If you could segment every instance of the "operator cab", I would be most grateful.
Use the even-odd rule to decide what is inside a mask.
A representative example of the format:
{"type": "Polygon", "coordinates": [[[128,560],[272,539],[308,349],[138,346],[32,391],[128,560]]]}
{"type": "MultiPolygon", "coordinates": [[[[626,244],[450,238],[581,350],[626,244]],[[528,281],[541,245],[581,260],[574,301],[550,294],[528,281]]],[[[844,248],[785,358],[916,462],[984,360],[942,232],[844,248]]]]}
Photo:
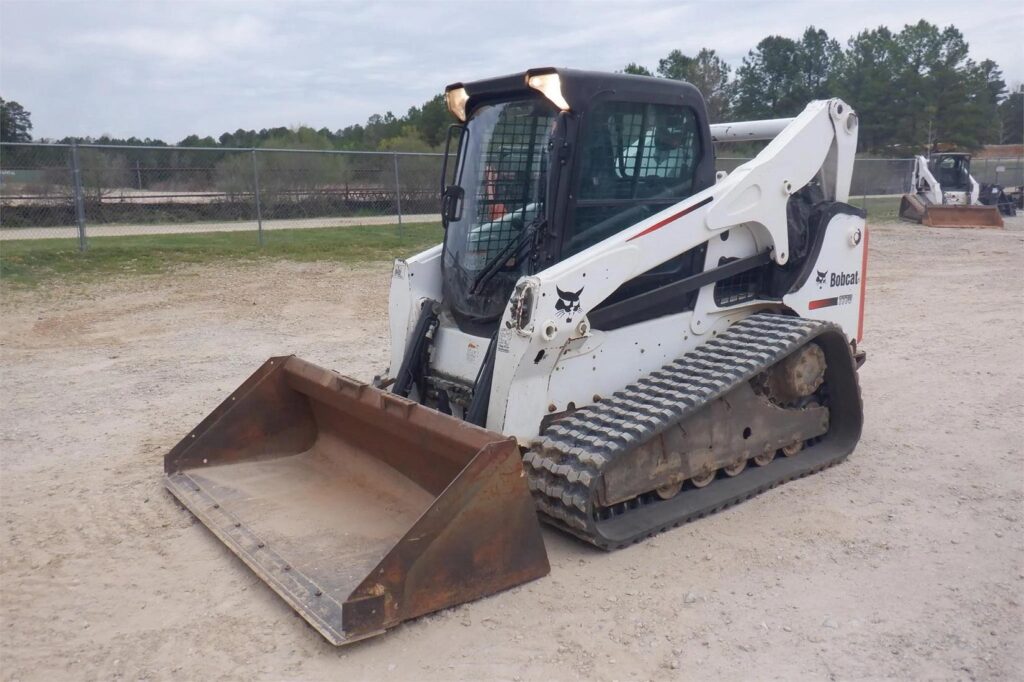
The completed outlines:
{"type": "Polygon", "coordinates": [[[970,155],[963,153],[944,153],[942,154],[933,154],[928,161],[929,169],[943,191],[971,191],[970,174],[970,155]]]}
{"type": "MultiPolygon", "coordinates": [[[[543,270],[714,184],[714,155],[703,97],[694,86],[678,80],[547,68],[445,88],[449,110],[460,122],[450,127],[442,181],[442,215],[446,230],[442,263],[443,297],[454,320],[463,331],[483,336],[491,336],[519,277],[543,270]]],[[[703,269],[702,251],[682,255],[622,286],[631,295],[703,269]]]]}

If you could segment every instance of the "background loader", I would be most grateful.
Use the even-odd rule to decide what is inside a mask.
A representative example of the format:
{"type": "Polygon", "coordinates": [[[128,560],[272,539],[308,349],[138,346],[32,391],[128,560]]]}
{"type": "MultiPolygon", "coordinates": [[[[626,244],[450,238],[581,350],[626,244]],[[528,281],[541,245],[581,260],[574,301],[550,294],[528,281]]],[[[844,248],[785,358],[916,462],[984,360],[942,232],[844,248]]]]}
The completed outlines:
{"type": "MultiPolygon", "coordinates": [[[[916,156],[911,182],[912,192],[902,197],[899,214],[902,219],[933,227],[1004,227],[999,207],[981,201],[981,188],[970,173],[970,155],[963,153],[937,153],[928,157],[916,156]]],[[[986,200],[991,188],[986,188],[986,200]]]]}
{"type": "Polygon", "coordinates": [[[450,128],[442,182],[443,243],[394,265],[390,296],[391,367],[370,386],[293,357],[271,358],[165,457],[166,487],[327,639],[339,645],[382,632],[398,622],[538,578],[549,571],[538,519],[605,550],[619,548],[844,460],[859,440],[863,416],[858,385],[868,240],[864,212],[847,204],[858,126],[857,114],[840,99],[812,102],[794,119],[709,125],[703,99],[694,86],[674,80],[546,68],[446,88],[447,105],[458,122],[450,128]],[[769,140],[762,153],[730,174],[715,173],[715,143],[769,140]]]}

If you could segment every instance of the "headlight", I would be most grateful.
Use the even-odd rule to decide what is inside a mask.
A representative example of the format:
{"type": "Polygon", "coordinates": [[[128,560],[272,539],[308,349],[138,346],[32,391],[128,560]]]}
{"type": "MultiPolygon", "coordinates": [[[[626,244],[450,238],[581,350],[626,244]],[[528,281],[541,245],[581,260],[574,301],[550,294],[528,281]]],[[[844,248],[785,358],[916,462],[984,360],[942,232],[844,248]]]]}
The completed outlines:
{"type": "Polygon", "coordinates": [[[534,75],[527,73],[527,84],[529,87],[539,91],[550,101],[562,111],[567,111],[571,108],[562,93],[560,79],[558,73],[549,73],[534,75]]]}
{"type": "Polygon", "coordinates": [[[454,84],[447,87],[445,93],[446,104],[449,111],[462,122],[466,122],[466,106],[469,96],[465,88],[460,84],[454,84]]]}

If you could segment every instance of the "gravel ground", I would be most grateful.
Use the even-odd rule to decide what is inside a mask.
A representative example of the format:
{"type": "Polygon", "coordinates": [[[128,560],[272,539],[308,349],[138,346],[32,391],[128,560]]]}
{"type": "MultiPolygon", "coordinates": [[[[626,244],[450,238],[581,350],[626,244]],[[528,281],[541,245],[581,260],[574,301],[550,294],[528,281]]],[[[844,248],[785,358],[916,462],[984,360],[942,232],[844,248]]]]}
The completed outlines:
{"type": "Polygon", "coordinates": [[[1007,231],[957,231],[882,224],[872,229],[865,345],[870,358],[861,372],[867,429],[849,462],[628,549],[606,555],[546,528],[552,575],[504,593],[402,625],[385,636],[337,650],[328,645],[167,494],[160,481],[163,454],[268,356],[291,352],[366,380],[386,364],[387,263],[353,268],[329,263],[191,267],[160,275],[3,293],[0,333],[0,515],[0,675],[4,679],[487,679],[632,680],[772,678],[1024,679],[1024,406],[1024,309],[1021,273],[1024,226],[1018,221],[1007,231]]]}

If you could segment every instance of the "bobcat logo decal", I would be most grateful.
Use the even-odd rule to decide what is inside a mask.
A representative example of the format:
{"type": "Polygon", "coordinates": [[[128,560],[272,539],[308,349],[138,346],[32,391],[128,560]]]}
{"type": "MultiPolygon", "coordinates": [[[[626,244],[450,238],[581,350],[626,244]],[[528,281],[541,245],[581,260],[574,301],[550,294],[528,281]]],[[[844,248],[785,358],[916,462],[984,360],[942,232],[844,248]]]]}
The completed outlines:
{"type": "Polygon", "coordinates": [[[827,279],[828,271],[817,271],[816,283],[820,289],[824,287],[827,279]]]}
{"type": "Polygon", "coordinates": [[[571,322],[573,314],[579,311],[581,307],[579,299],[584,289],[582,286],[577,292],[566,292],[557,287],[556,290],[558,296],[558,300],[555,305],[556,311],[556,315],[560,317],[566,317],[566,322],[571,322]]]}

